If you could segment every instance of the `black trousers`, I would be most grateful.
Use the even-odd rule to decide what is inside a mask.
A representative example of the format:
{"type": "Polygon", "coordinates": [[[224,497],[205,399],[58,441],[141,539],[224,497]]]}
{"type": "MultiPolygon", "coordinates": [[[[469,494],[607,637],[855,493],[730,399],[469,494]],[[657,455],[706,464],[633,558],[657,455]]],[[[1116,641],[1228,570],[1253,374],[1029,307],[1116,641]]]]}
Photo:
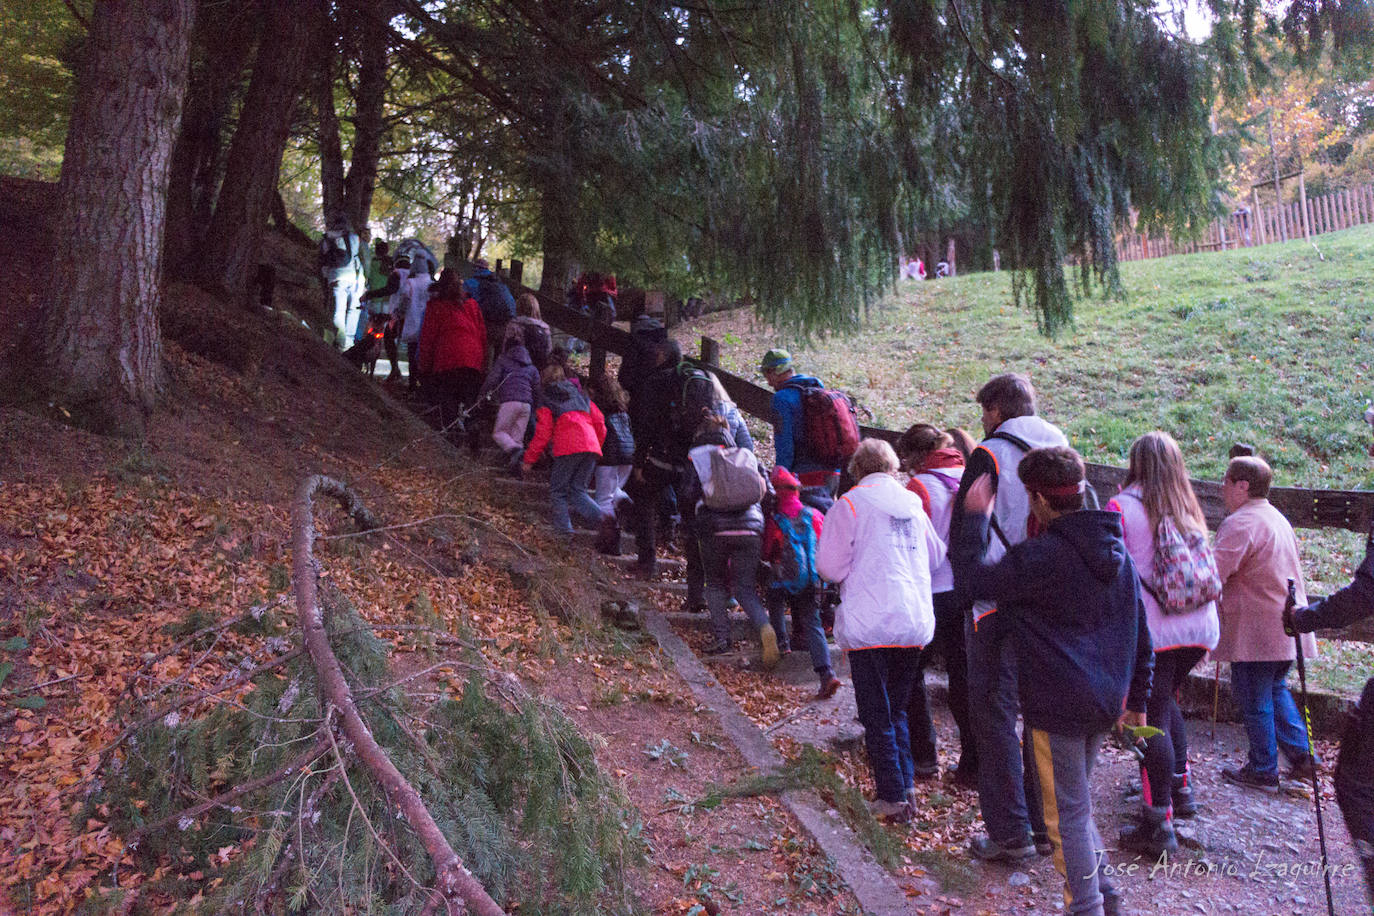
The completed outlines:
{"type": "Polygon", "coordinates": [[[968,668],[964,629],[964,618],[968,606],[956,602],[953,592],[940,592],[933,596],[936,623],[935,636],[920,654],[919,669],[908,704],[908,720],[912,757],[918,767],[929,768],[937,765],[936,732],[929,708],[924,682],[924,669],[936,655],[940,656],[948,673],[950,711],[958,727],[960,742],[959,769],[975,774],[978,766],[977,748],[969,720],[968,703],[968,668]]]}
{"type": "Polygon", "coordinates": [[[634,503],[634,529],[639,565],[646,566],[655,561],[657,525],[661,508],[671,498],[672,488],[679,478],[679,472],[646,462],[638,475],[632,474],[624,488],[634,503]]]}
{"type": "Polygon", "coordinates": [[[1186,726],[1177,702],[1178,691],[1188,674],[1206,654],[1201,647],[1185,647],[1158,652],[1154,656],[1154,671],[1151,691],[1146,710],[1148,725],[1164,732],[1147,740],[1143,768],[1143,785],[1147,787],[1143,798],[1148,805],[1167,808],[1171,802],[1172,776],[1187,772],[1187,737],[1186,726]]]}
{"type": "Polygon", "coordinates": [[[1374,677],[1366,683],[1359,705],[1348,723],[1340,744],[1334,781],[1336,798],[1363,865],[1371,910],[1374,910],[1374,677]]]}
{"type": "Polygon", "coordinates": [[[423,388],[426,395],[439,409],[440,426],[451,443],[459,447],[465,439],[472,452],[480,448],[481,428],[475,421],[465,425],[457,422],[460,415],[476,401],[484,379],[481,370],[459,368],[431,374],[424,377],[423,388]]]}

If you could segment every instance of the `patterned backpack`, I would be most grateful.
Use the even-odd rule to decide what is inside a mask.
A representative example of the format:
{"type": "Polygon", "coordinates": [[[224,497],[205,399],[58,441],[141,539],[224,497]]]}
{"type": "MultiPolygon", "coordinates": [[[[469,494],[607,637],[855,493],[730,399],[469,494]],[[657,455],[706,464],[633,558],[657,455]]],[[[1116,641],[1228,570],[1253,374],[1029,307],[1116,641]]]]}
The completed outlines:
{"type": "Polygon", "coordinates": [[[1142,582],[1166,615],[1177,615],[1189,613],[1221,597],[1222,586],[1214,555],[1205,532],[1193,530],[1181,531],[1172,518],[1166,516],[1160,520],[1155,533],[1154,572],[1150,583],[1142,582]]]}

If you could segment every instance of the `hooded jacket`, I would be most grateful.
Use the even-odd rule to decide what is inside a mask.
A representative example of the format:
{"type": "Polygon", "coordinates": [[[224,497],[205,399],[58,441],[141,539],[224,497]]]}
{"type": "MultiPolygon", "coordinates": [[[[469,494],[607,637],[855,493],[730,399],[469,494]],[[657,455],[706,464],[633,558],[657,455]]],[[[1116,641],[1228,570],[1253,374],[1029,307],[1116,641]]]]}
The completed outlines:
{"type": "MultiPolygon", "coordinates": [[[[1005,421],[973,451],[968,461],[956,498],[949,537],[951,541],[959,535],[954,529],[961,523],[963,502],[968,487],[984,473],[992,474],[997,485],[993,516],[1008,542],[1013,545],[1026,540],[1029,505],[1027,493],[1016,471],[1027,450],[999,435],[1013,436],[1031,448],[1069,445],[1067,439],[1057,427],[1034,415],[1013,418],[1005,421]]],[[[993,601],[974,602],[973,613],[976,629],[979,622],[998,609],[993,601]]],[[[988,548],[988,561],[1000,559],[1007,551],[1001,540],[994,534],[988,548]]],[[[956,571],[954,585],[961,594],[961,600],[967,601],[972,596],[965,589],[977,583],[961,581],[956,571]]]]}
{"type": "Polygon", "coordinates": [[[1017,678],[1022,713],[1028,725],[1059,735],[1090,736],[1109,730],[1125,709],[1143,713],[1149,695],[1154,657],[1136,570],[1123,541],[1120,514],[1104,510],[1080,510],[1054,518],[1044,533],[1014,546],[999,560],[990,559],[990,524],[985,515],[964,513],[950,548],[956,579],[972,583],[969,597],[997,602],[1017,655],[1017,678]]]}
{"type": "MultiPolygon", "coordinates": [[[[423,324],[417,335],[419,343],[418,369],[422,373],[437,373],[458,369],[481,370],[485,359],[485,332],[482,318],[476,302],[468,297],[460,300],[437,298],[430,301],[423,312],[423,324]]],[[[407,328],[410,322],[407,314],[407,328]]]]}
{"type": "Polygon", "coordinates": [[[937,536],[917,497],[889,474],[874,472],[837,500],[825,516],[816,554],[816,569],[825,580],[840,583],[841,600],[834,629],[838,647],[848,650],[888,647],[925,647],[933,637],[935,625],[931,593],[931,571],[941,565],[946,555],[945,545],[937,536]]]}
{"type": "MultiPolygon", "coordinates": [[[[907,482],[907,489],[921,498],[923,507],[929,516],[937,535],[947,542],[954,505],[954,499],[964,472],[964,459],[955,449],[942,449],[931,456],[927,463],[907,482]]],[[[947,558],[945,562],[932,571],[932,591],[937,594],[951,591],[953,587],[953,576],[952,567],[947,558]]]]}
{"type": "Polygon", "coordinates": [[[539,384],[539,372],[534,366],[525,345],[516,344],[506,347],[493,364],[479,393],[480,397],[494,391],[495,400],[499,403],[518,403],[533,404],[539,384]]]}
{"type": "MultiPolygon", "coordinates": [[[[1219,622],[1216,602],[1211,602],[1186,614],[1165,614],[1151,594],[1142,587],[1142,595],[1152,643],[1156,652],[1179,648],[1194,647],[1210,651],[1216,648],[1219,636],[1219,622]]],[[[1155,529],[1151,526],[1148,513],[1141,499],[1140,484],[1133,484],[1106,505],[1106,509],[1121,512],[1125,545],[1143,582],[1150,581],[1154,577],[1155,529]]]]}
{"type": "Polygon", "coordinates": [[[518,316],[508,322],[506,332],[507,338],[517,333],[521,338],[532,363],[537,369],[542,370],[547,364],[552,351],[551,331],[547,323],[531,316],[518,316]]]}
{"type": "Polygon", "coordinates": [[[536,426],[534,435],[524,455],[524,464],[531,467],[551,442],[553,458],[572,454],[589,453],[600,456],[601,444],[605,436],[604,416],[573,381],[565,380],[543,387],[536,413],[536,426]]]}
{"type": "MultiPolygon", "coordinates": [[[[1351,583],[1328,597],[1316,599],[1305,608],[1299,607],[1294,611],[1294,626],[1300,633],[1309,633],[1316,629],[1332,629],[1347,626],[1374,614],[1374,536],[1366,540],[1366,554],[1351,583]]],[[[1374,677],[1366,682],[1359,707],[1368,716],[1374,708],[1374,677]]]]}

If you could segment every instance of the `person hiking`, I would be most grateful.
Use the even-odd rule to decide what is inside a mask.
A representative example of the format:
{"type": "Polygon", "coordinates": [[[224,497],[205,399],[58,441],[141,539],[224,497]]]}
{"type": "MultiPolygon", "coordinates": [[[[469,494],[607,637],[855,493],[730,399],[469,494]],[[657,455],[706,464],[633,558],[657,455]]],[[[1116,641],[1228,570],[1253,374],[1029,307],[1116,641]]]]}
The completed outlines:
{"type": "Polygon", "coordinates": [[[855,697],[876,788],[875,814],[895,822],[908,822],[913,815],[914,777],[906,709],[921,650],[933,638],[935,625],[930,590],[930,573],[944,562],[946,550],[917,499],[895,479],[900,464],[891,446],[883,440],[864,439],[847,467],[856,484],[827,511],[815,556],[820,577],[840,585],[841,599],[835,622],[836,645],[847,652],[855,697]]]}
{"type": "MultiPolygon", "coordinates": [[[[1249,747],[1248,761],[1241,767],[1223,767],[1222,776],[1230,782],[1270,793],[1279,792],[1279,752],[1291,763],[1287,778],[1307,780],[1316,761],[1309,755],[1305,725],[1285,681],[1296,656],[1294,641],[1283,632],[1282,615],[1287,599],[1287,581],[1295,580],[1297,605],[1306,602],[1296,537],[1289,522],[1267,499],[1273,476],[1269,465],[1257,456],[1231,458],[1222,485],[1222,499],[1228,514],[1217,530],[1214,547],[1217,570],[1223,584],[1220,612],[1220,633],[1213,659],[1231,662],[1231,686],[1245,726],[1249,747]]],[[[1304,635],[1304,653],[1309,660],[1317,655],[1316,639],[1304,635]]]]}
{"type": "Polygon", "coordinates": [[[351,345],[361,312],[360,301],[363,280],[362,265],[359,255],[360,239],[346,220],[335,220],[320,239],[317,260],[325,291],[328,310],[333,317],[336,347],[342,351],[351,345]]]}
{"type": "MultiPolygon", "coordinates": [[[[412,363],[412,378],[417,372],[423,380],[427,395],[440,409],[440,424],[455,445],[459,444],[458,433],[464,434],[470,451],[476,455],[481,433],[475,424],[459,425],[459,417],[466,414],[477,402],[482,384],[485,334],[480,311],[475,301],[467,296],[452,270],[446,270],[434,288],[433,294],[423,311],[422,326],[417,336],[418,364],[412,363]]],[[[419,274],[428,288],[427,275],[419,274]]]]}
{"type": "Polygon", "coordinates": [[[991,560],[990,532],[998,488],[1007,486],[1008,473],[981,472],[965,484],[958,507],[961,517],[952,528],[950,553],[956,581],[966,582],[968,597],[997,603],[997,615],[1017,655],[1019,692],[1027,739],[1034,749],[1042,810],[1057,868],[1066,881],[1066,914],[1117,914],[1121,909],[1120,895],[1102,873],[1105,845],[1093,819],[1089,776],[1104,738],[1114,726],[1143,727],[1150,688],[1153,654],[1137,573],[1123,540],[1118,512],[1084,509],[1085,478],[1082,457],[1066,446],[1030,449],[1017,463],[1016,473],[1031,512],[1043,534],[1015,544],[991,560]]]}
{"type": "Polygon", "coordinates": [[[541,371],[548,364],[552,349],[552,336],[548,324],[542,320],[539,303],[534,294],[526,292],[521,294],[516,303],[516,317],[507,324],[506,335],[519,334],[534,366],[541,371]]]}
{"type": "Polygon", "coordinates": [[[384,333],[384,347],[390,366],[386,382],[400,381],[398,341],[401,329],[401,322],[397,316],[402,298],[401,286],[410,273],[411,260],[403,255],[390,260],[390,268],[382,285],[368,290],[361,299],[374,312],[380,312],[390,317],[384,333]]]}
{"type": "MultiPolygon", "coordinates": [[[[490,369],[478,395],[478,400],[491,395],[499,406],[491,437],[504,456],[508,470],[515,474],[524,452],[525,436],[533,411],[533,406],[540,387],[540,372],[535,367],[519,334],[506,337],[504,349],[490,369]]],[[[485,330],[481,344],[485,350],[485,330]]]]}
{"type": "MultiPolygon", "coordinates": [[[[907,711],[916,778],[932,778],[939,774],[935,727],[930,714],[924,682],[924,669],[935,654],[942,658],[948,677],[948,707],[958,727],[961,754],[953,771],[955,782],[969,788],[977,788],[978,753],[968,713],[968,674],[964,624],[969,608],[953,590],[953,570],[948,560],[932,571],[932,594],[936,634],[921,654],[920,671],[913,684],[907,711]]],[[[906,430],[894,447],[910,477],[906,488],[917,495],[941,540],[947,542],[955,495],[963,475],[965,460],[949,434],[929,424],[917,423],[906,430]]]]}
{"type": "Polygon", "coordinates": [[[1146,740],[1142,768],[1142,804],[1137,823],[1121,831],[1120,848],[1145,853],[1152,861],[1179,848],[1172,823],[1174,817],[1192,817],[1197,811],[1187,758],[1188,734],[1176,697],[1191,670],[1217,645],[1220,632],[1216,602],[1210,599],[1183,613],[1167,612],[1150,583],[1165,572],[1155,566],[1163,524],[1172,525],[1174,531],[1196,532],[1206,544],[1207,528],[1202,509],[1191,486],[1178,444],[1167,432],[1155,431],[1138,438],[1129,449],[1127,477],[1120,494],[1105,507],[1121,514],[1125,545],[1143,582],[1142,597],[1154,652],[1153,683],[1145,723],[1162,732],[1146,740]]]}
{"type": "Polygon", "coordinates": [[[732,591],[759,638],[763,667],[774,668],[780,657],[777,635],[757,594],[756,583],[764,521],[760,503],[766,490],[762,471],[752,451],[738,447],[729,433],[726,419],[716,412],[702,413],[699,430],[687,455],[681,499],[683,504],[691,507],[690,535],[698,540],[704,575],[704,596],[709,610],[713,642],[706,651],[713,655],[731,651],[732,645],[728,603],[732,591]],[[712,498],[732,482],[725,475],[732,473],[752,480],[757,489],[744,496],[731,499],[728,493],[722,494],[723,505],[712,498]],[[737,464],[722,456],[733,455],[737,464]]]}
{"type": "Polygon", "coordinates": [[[838,465],[819,460],[806,440],[803,401],[805,389],[823,390],[825,385],[817,378],[798,374],[795,370],[791,354],[784,349],[771,349],[761,358],[760,369],[768,384],[775,391],[770,406],[774,436],[775,466],[784,467],[798,477],[803,487],[803,501],[825,512],[833,502],[839,481],[840,469],[838,465]]]}
{"type": "Polygon", "coordinates": [[[516,304],[514,298],[504,282],[491,271],[486,260],[477,259],[468,282],[469,288],[480,306],[488,333],[487,352],[490,360],[498,353],[504,340],[507,323],[516,316],[516,304]]]}
{"type": "Polygon", "coordinates": [[[656,573],[657,522],[661,506],[672,499],[672,488],[679,483],[684,470],[687,449],[666,420],[681,392],[681,382],[678,372],[682,352],[677,342],[670,338],[659,342],[654,349],[652,368],[643,381],[630,395],[630,417],[635,446],[632,473],[625,489],[634,503],[634,527],[638,560],[633,569],[638,576],[651,577],[656,573]]]}
{"type": "MultiPolygon", "coordinates": [[[[634,455],[634,440],[628,412],[628,397],[610,373],[604,371],[591,380],[590,386],[593,400],[602,411],[606,424],[606,434],[601,456],[595,472],[594,498],[602,512],[616,516],[618,524],[622,514],[620,507],[630,499],[623,489],[631,473],[634,455]]],[[[619,555],[619,536],[615,540],[613,555],[619,555]]]]}
{"type": "MultiPolygon", "coordinates": [[[[975,857],[985,860],[1014,861],[1037,853],[1049,854],[1050,845],[1042,818],[1030,744],[1017,736],[1017,656],[999,616],[1001,606],[990,600],[971,601],[978,582],[961,582],[956,567],[954,585],[960,601],[972,602],[972,609],[965,619],[965,639],[969,671],[969,719],[977,744],[979,804],[988,835],[973,839],[969,847],[975,857]]],[[[1067,440],[1059,429],[1036,415],[1035,391],[1026,375],[1004,374],[991,378],[976,394],[985,438],[969,457],[951,517],[950,540],[957,538],[966,486],[983,474],[993,475],[996,494],[992,519],[993,540],[989,547],[988,561],[996,561],[1012,546],[1026,540],[1035,521],[1029,512],[1029,498],[1016,469],[1030,447],[1067,446],[1067,440]]],[[[979,567],[969,567],[969,574],[977,576],[979,567]]]]}
{"type": "MultiPolygon", "coordinates": [[[[408,365],[408,387],[410,391],[415,391],[424,373],[419,368],[420,337],[432,283],[425,260],[418,260],[412,264],[411,270],[400,286],[396,317],[401,323],[400,340],[405,343],[408,365]]],[[[460,290],[454,290],[447,294],[450,301],[459,302],[469,298],[460,290]]],[[[477,367],[479,373],[483,364],[479,363],[477,367]]]]}
{"type": "Polygon", "coordinates": [[[603,514],[587,492],[606,431],[603,414],[579,388],[566,379],[561,365],[551,364],[541,372],[540,402],[536,414],[536,430],[523,458],[522,472],[527,474],[547,448],[551,448],[553,460],[549,484],[551,519],[555,534],[569,540],[573,533],[569,509],[591,524],[598,525],[597,549],[605,545],[613,532],[617,540],[620,534],[613,515],[603,514]]]}
{"type": "Polygon", "coordinates": [[[767,603],[771,623],[778,638],[788,645],[785,611],[790,612],[793,632],[801,635],[819,680],[816,700],[830,699],[842,685],[833,672],[828,645],[819,615],[819,592],[821,581],[816,565],[816,549],[823,526],[823,517],[819,511],[800,503],[801,486],[796,477],[784,468],[775,468],[769,478],[776,495],[774,507],[766,519],[762,545],[762,560],[770,564],[771,572],[767,603]]]}
{"type": "MultiPolygon", "coordinates": [[[[1370,909],[1374,913],[1374,676],[1365,682],[1357,707],[1349,716],[1339,744],[1334,780],[1336,798],[1362,864],[1370,909]]],[[[1334,629],[1347,626],[1374,614],[1374,533],[1366,541],[1366,553],[1350,584],[1325,599],[1319,598],[1285,611],[1283,618],[1286,632],[1291,636],[1309,634],[1318,629],[1334,629]]]]}
{"type": "Polygon", "coordinates": [[[622,360],[616,376],[621,386],[632,397],[641,383],[653,372],[656,358],[656,349],[667,337],[667,333],[661,321],[647,314],[640,314],[631,324],[631,345],[622,360]]]}

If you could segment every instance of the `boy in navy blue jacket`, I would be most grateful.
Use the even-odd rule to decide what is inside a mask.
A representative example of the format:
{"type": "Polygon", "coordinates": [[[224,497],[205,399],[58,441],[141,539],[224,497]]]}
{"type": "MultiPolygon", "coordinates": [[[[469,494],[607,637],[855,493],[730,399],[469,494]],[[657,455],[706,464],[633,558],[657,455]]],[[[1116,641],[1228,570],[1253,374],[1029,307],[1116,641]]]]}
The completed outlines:
{"type": "Polygon", "coordinates": [[[1088,779],[1098,748],[1113,725],[1142,726],[1150,687],[1153,657],[1136,570],[1125,548],[1119,514],[1083,509],[1084,467],[1081,457],[1069,447],[1030,449],[1017,468],[1041,534],[1015,545],[996,563],[985,562],[989,529],[988,515],[995,495],[991,477],[983,475],[969,487],[963,506],[963,523],[953,528],[950,555],[957,583],[967,583],[962,600],[992,599],[1012,613],[1010,623],[1017,652],[1021,708],[1034,750],[1045,816],[1057,867],[1066,880],[1067,914],[1113,914],[1121,908],[1119,896],[1100,874],[1104,844],[1092,818],[1088,779]]]}

